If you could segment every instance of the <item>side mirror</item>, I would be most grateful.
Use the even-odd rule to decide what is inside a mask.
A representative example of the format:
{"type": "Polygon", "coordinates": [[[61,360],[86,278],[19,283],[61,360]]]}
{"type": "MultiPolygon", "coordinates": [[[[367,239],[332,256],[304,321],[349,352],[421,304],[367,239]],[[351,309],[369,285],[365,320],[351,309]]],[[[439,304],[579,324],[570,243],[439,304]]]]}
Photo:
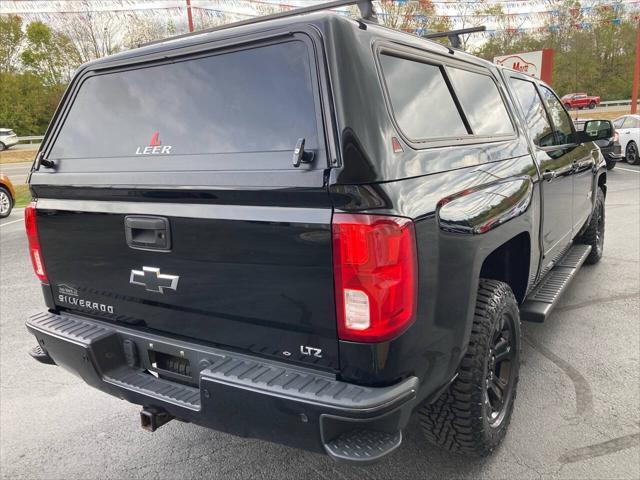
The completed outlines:
{"type": "Polygon", "coordinates": [[[608,120],[590,120],[584,123],[583,131],[578,132],[581,142],[585,142],[609,139],[614,136],[614,128],[612,122],[608,120]]]}

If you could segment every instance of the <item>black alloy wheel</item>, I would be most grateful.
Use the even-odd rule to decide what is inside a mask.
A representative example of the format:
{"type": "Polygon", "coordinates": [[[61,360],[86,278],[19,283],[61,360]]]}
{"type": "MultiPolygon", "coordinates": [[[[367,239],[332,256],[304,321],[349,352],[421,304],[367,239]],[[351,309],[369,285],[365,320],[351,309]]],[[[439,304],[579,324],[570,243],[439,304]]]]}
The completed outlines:
{"type": "Polygon", "coordinates": [[[485,383],[485,413],[488,423],[494,428],[500,425],[513,399],[514,371],[512,367],[515,356],[515,349],[513,344],[514,334],[514,318],[505,310],[493,333],[487,363],[487,371],[485,383]]]}
{"type": "Polygon", "coordinates": [[[638,163],[639,159],[638,146],[632,141],[627,144],[625,155],[626,160],[630,165],[634,165],[638,163]]]}

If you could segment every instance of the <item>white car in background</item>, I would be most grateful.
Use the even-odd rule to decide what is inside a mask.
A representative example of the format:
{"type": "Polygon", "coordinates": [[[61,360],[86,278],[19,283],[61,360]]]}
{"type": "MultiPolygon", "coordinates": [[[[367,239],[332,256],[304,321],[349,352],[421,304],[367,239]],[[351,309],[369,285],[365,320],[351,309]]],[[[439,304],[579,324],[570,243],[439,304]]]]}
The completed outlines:
{"type": "Polygon", "coordinates": [[[18,143],[18,138],[16,134],[10,129],[4,128],[0,128],[0,152],[18,143]]]}
{"type": "Polygon", "coordinates": [[[619,141],[621,145],[621,149],[628,163],[634,165],[640,163],[639,146],[640,148],[640,115],[634,114],[630,114],[621,116],[613,121],[614,126],[619,135],[619,141]]]}

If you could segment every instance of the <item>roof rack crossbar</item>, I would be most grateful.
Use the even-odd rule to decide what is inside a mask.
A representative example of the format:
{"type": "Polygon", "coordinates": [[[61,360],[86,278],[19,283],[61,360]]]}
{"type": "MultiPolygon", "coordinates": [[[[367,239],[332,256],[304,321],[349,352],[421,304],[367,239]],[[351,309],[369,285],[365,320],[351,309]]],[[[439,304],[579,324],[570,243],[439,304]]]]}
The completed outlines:
{"type": "Polygon", "coordinates": [[[355,5],[359,7],[362,19],[372,22],[377,23],[377,18],[375,10],[371,0],[337,0],[319,4],[257,17],[188,33],[149,42],[143,44],[140,46],[147,46],[197,35],[236,27],[264,22],[270,20],[279,19],[341,7],[355,5]]]}
{"type": "Polygon", "coordinates": [[[473,27],[455,30],[452,30],[441,32],[432,33],[424,35],[424,38],[430,39],[441,38],[448,38],[452,47],[455,48],[460,48],[461,44],[460,35],[481,32],[486,31],[486,26],[480,26],[478,27],[473,27]]]}

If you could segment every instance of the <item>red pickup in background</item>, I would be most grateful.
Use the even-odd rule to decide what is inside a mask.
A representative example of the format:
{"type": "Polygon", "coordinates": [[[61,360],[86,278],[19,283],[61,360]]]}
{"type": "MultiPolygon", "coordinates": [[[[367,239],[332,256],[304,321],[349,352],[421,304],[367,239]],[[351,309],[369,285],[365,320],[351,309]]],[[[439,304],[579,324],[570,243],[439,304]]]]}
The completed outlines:
{"type": "Polygon", "coordinates": [[[567,109],[577,108],[579,109],[588,108],[592,109],[596,107],[596,105],[600,104],[600,96],[590,96],[585,93],[571,93],[563,96],[561,100],[567,109]]]}

